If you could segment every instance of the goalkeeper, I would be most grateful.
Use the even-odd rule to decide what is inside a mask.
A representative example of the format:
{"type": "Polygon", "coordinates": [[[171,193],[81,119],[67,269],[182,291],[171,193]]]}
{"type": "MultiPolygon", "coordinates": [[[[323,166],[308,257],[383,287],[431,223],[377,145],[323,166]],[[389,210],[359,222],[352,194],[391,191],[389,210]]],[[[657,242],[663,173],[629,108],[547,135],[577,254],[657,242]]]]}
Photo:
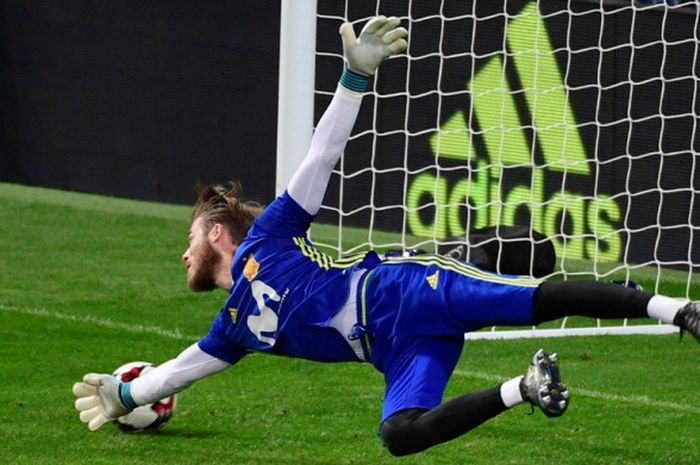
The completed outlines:
{"type": "Polygon", "coordinates": [[[368,362],[385,375],[386,388],[379,432],[385,447],[394,455],[411,454],[457,437],[518,404],[528,402],[553,418],[566,412],[569,393],[560,378],[556,357],[541,351],[534,354],[525,372],[497,386],[442,402],[443,391],[463,349],[464,333],[493,325],[531,325],[573,314],[604,318],[658,318],[700,336],[700,306],[615,285],[592,282],[551,283],[533,279],[492,274],[463,262],[438,256],[424,256],[381,260],[374,252],[336,261],[316,250],[305,235],[320,207],[331,173],[342,154],[359,111],[362,96],[379,65],[390,56],[405,51],[407,32],[397,19],[378,16],[368,21],[357,38],[350,23],[340,26],[346,65],[334,96],[318,124],[308,154],[283,194],[266,207],[242,199],[240,185],[200,187],[189,233],[189,246],[182,258],[187,269],[188,286],[194,291],[209,291],[219,286],[230,293],[207,335],[176,357],[128,384],[105,374],[88,374],[73,388],[80,417],[93,430],[139,406],[181,391],[198,380],[228,368],[253,351],[330,362],[351,361],[368,362]]]}

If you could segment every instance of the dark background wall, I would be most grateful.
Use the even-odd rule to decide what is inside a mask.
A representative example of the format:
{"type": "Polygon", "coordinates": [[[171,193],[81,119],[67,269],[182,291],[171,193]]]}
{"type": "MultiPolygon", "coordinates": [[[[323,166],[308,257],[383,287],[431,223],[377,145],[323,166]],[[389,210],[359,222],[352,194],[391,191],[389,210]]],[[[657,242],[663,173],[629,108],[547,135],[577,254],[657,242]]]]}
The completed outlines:
{"type": "Polygon", "coordinates": [[[196,180],[222,182],[234,177],[242,179],[249,196],[268,202],[274,194],[275,133],[276,129],[279,22],[279,2],[247,0],[202,2],[194,0],[113,1],[75,0],[1,0],[0,5],[0,180],[34,185],[167,202],[191,203],[196,180]]]}
{"type": "MultiPolygon", "coordinates": [[[[195,182],[224,182],[234,177],[242,180],[248,196],[267,203],[274,196],[280,1],[222,0],[203,2],[192,0],[111,1],[67,0],[0,0],[0,180],[126,197],[190,204],[195,182]]],[[[611,247],[611,239],[597,240],[603,231],[594,230],[597,195],[612,197],[616,214],[600,216],[617,242],[611,259],[639,262],[658,261],[671,265],[700,264],[700,147],[698,83],[700,72],[696,6],[668,12],[663,7],[638,11],[622,0],[609,2],[552,0],[538,3],[548,35],[578,128],[591,174],[566,176],[574,207],[558,205],[545,232],[562,244],[578,241],[576,258],[596,259],[596,251],[611,247]]],[[[385,62],[375,84],[375,96],[367,97],[354,132],[365,134],[352,140],[343,166],[345,177],[333,176],[326,201],[332,208],[322,211],[320,221],[337,223],[342,210],[343,224],[416,233],[406,222],[406,194],[415,184],[418,173],[439,177],[450,197],[480,163],[497,159],[498,154],[486,145],[468,91],[471,80],[495,59],[509,62],[505,69],[524,132],[543,177],[542,192],[536,193],[538,205],[547,205],[562,189],[562,173],[541,167],[546,158],[541,133],[535,135],[519,72],[502,48],[510,22],[505,22],[504,10],[514,17],[530,4],[524,0],[424,2],[357,0],[349,1],[319,1],[318,51],[316,74],[316,118],[320,116],[335,88],[342,62],[337,31],[343,16],[356,20],[378,13],[411,18],[410,68],[406,57],[385,62]],[[462,129],[474,135],[470,158],[451,159],[434,152],[430,139],[456,114],[463,114],[462,129]],[[437,50],[450,57],[441,61],[437,50]]],[[[495,186],[481,202],[497,200],[531,181],[532,169],[508,169],[498,179],[491,173],[487,182],[495,186]]],[[[420,223],[437,223],[440,193],[427,192],[421,198],[420,223]]],[[[461,227],[474,228],[472,213],[480,206],[471,197],[459,212],[461,227]]],[[[547,213],[519,207],[516,221],[530,225],[530,217],[547,213]]]]}

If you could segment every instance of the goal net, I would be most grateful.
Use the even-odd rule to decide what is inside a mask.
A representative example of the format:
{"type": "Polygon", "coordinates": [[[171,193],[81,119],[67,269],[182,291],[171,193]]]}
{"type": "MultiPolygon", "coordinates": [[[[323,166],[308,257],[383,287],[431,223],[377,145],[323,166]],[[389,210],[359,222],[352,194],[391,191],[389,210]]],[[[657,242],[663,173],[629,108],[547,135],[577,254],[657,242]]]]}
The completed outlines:
{"type": "MultiPolygon", "coordinates": [[[[547,0],[373,1],[348,0],[316,3],[314,99],[314,124],[332,97],[343,61],[337,30],[348,19],[359,26],[375,14],[398,16],[411,35],[407,54],[390,59],[379,69],[343,158],[334,175],[318,222],[334,225],[334,240],[324,245],[341,255],[368,248],[398,250],[422,249],[432,253],[442,243],[470,243],[470,232],[491,226],[524,225],[551,238],[558,258],[550,279],[591,279],[642,284],[646,290],[694,299],[700,298],[700,255],[699,67],[698,8],[694,1],[645,5],[628,1],[547,0]]],[[[516,337],[545,335],[668,332],[670,327],[649,321],[638,324],[573,319],[542,329],[478,332],[473,337],[516,337]]],[[[489,239],[500,243],[509,239],[497,237],[489,239]]]]}

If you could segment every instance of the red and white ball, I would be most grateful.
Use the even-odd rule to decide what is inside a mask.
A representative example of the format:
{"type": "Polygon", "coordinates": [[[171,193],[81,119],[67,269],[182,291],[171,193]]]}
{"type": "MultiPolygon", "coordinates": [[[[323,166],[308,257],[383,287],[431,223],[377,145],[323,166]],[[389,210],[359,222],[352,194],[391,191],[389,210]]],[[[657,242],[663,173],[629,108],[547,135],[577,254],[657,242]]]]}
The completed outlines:
{"type": "MultiPolygon", "coordinates": [[[[114,420],[114,424],[121,430],[125,432],[132,432],[153,431],[158,429],[170,420],[175,410],[177,402],[177,395],[173,395],[150,404],[143,405],[138,407],[131,412],[114,420]]],[[[114,371],[113,375],[123,382],[129,382],[140,376],[146,374],[156,366],[148,362],[136,361],[121,366],[114,371]]]]}

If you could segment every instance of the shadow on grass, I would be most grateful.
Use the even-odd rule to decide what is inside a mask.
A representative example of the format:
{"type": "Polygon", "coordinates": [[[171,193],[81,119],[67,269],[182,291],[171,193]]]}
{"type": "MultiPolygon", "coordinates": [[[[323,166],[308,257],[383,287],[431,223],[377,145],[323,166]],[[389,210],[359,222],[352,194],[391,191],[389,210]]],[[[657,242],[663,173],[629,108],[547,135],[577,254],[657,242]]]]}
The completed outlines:
{"type": "Polygon", "coordinates": [[[230,433],[224,431],[212,430],[201,430],[183,429],[166,427],[166,428],[153,431],[147,431],[123,433],[129,436],[167,437],[175,438],[179,437],[187,439],[204,439],[213,438],[221,436],[230,436],[230,433]]]}

